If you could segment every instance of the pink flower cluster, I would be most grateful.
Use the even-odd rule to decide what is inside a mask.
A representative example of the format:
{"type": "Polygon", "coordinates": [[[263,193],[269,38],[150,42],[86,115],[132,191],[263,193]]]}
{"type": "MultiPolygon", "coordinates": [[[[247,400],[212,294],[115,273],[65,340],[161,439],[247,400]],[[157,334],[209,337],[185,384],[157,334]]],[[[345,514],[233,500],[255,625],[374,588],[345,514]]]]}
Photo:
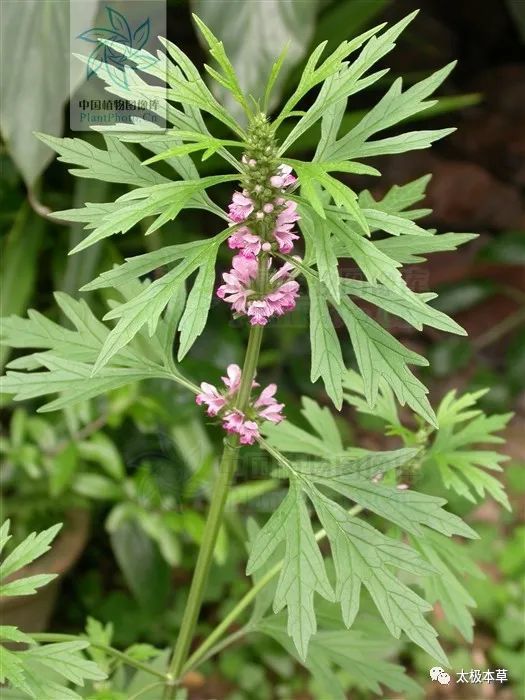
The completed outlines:
{"type": "MultiPolygon", "coordinates": [[[[292,252],[294,241],[300,237],[292,230],[299,219],[296,202],[284,198],[285,189],[295,184],[297,178],[293,175],[291,166],[283,164],[268,179],[268,186],[265,190],[261,184],[254,185],[252,194],[247,190],[234,193],[229,208],[229,217],[236,230],[229,238],[229,247],[240,252],[232,259],[232,269],[223,275],[224,284],[218,287],[217,296],[230,304],[235,313],[248,316],[252,325],[266,325],[270,317],[283,315],[294,308],[299,292],[299,285],[292,276],[293,266],[287,262],[274,273],[269,272],[269,279],[261,286],[258,279],[261,252],[267,254],[276,249],[285,254],[292,252]],[[261,194],[264,190],[265,196],[273,191],[270,201],[261,200],[261,194]]],[[[243,162],[249,169],[257,166],[256,160],[243,158],[243,162]]],[[[270,269],[272,258],[268,257],[268,265],[270,269]]]]}
{"type": "MultiPolygon", "coordinates": [[[[263,221],[266,216],[275,216],[275,221],[271,235],[281,253],[290,253],[294,242],[299,236],[292,231],[294,225],[300,218],[296,210],[298,204],[279,195],[272,201],[264,203],[254,215],[255,205],[247,190],[233,193],[232,201],[229,207],[229,217],[233,225],[247,221],[253,215],[254,222],[263,221]]],[[[272,249],[272,241],[265,241],[250,228],[250,221],[244,226],[240,227],[229,239],[229,247],[233,249],[240,249],[242,255],[249,256],[257,256],[261,250],[268,252],[272,249]]],[[[294,184],[297,178],[291,174],[291,167],[284,164],[278,167],[277,175],[270,177],[270,185],[282,194],[284,189],[294,184]]],[[[262,188],[261,184],[257,185],[259,192],[262,188]]]]}
{"type": "Polygon", "coordinates": [[[217,289],[217,296],[230,304],[236,313],[247,315],[250,319],[251,325],[265,325],[271,316],[280,316],[292,310],[295,306],[295,301],[299,294],[299,284],[290,275],[293,269],[291,263],[286,263],[269,278],[267,292],[262,295],[257,292],[254,285],[258,274],[258,260],[254,257],[239,254],[233,258],[231,271],[223,274],[224,283],[217,289]]]}
{"type": "Polygon", "coordinates": [[[270,384],[263,390],[255,401],[251,403],[245,413],[233,407],[240,386],[242,374],[239,366],[231,363],[227,368],[227,376],[221,378],[227,390],[222,392],[213,385],[205,382],[200,384],[201,392],[195,398],[198,405],[206,404],[208,416],[217,416],[220,412],[223,422],[223,428],[229,433],[237,433],[240,437],[240,444],[252,444],[259,436],[259,423],[267,420],[277,424],[283,420],[282,411],[284,404],[278,404],[274,397],[278,386],[270,384]]]}

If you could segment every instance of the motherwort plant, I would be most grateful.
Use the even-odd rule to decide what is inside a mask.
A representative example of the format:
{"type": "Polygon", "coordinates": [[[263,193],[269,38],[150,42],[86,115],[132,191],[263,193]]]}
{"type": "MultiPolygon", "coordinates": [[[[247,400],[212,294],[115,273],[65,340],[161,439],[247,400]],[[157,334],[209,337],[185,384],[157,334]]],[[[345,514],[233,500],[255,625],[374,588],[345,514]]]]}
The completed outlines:
{"type": "MultiPolygon", "coordinates": [[[[427,364],[426,359],[397,340],[368,313],[371,305],[420,329],[424,325],[463,335],[463,328],[429,303],[436,295],[411,291],[403,276],[403,265],[420,262],[425,254],[454,249],[474,236],[462,233],[436,233],[416,223],[428,210],[418,208],[429,177],[394,187],[378,200],[368,191],[356,192],[333,174],[381,175],[368,159],[427,147],[453,130],[413,130],[409,120],[436,103],[428,98],[452,71],[452,64],[406,89],[399,77],[372,108],[348,127],[344,117],[349,99],[389,73],[374,66],[391,51],[413,14],[391,27],[378,26],[326,53],[324,42],[309,57],[295,89],[278,114],[268,117],[267,106],[285,55],[277,59],[260,102],[244,94],[221,42],[196,18],[216,66],[205,66],[212,79],[230,92],[244,114],[241,124],[217,101],[188,57],[168,40],[156,58],[138,50],[129,58],[145,73],[167,82],[167,87],[152,86],[133,68],[124,66],[126,80],[108,82],[108,90],[137,100],[154,99],[170,128],[144,131],[142,121],[100,129],[106,146],[97,147],[83,140],[40,136],[77,175],[131,186],[119,199],[54,214],[62,219],[83,223],[89,232],[73,253],[146,222],[146,235],[170,223],[185,209],[199,209],[219,220],[219,233],[128,258],[85,286],[84,290],[112,289],[110,309],[101,322],[85,303],[59,292],[55,299],[72,326],[62,327],[31,310],[28,319],[6,318],[1,329],[5,344],[35,350],[12,361],[1,390],[22,400],[58,394],[40,410],[56,410],[141,380],[160,378],[195,394],[195,400],[224,430],[223,448],[212,491],[208,516],[178,637],[162,669],[102,645],[114,664],[107,667],[109,686],[125,692],[123,676],[111,673],[123,662],[148,675],[165,698],[183,697],[183,677],[234,640],[255,631],[271,635],[312,672],[322,697],[345,698],[340,678],[352,678],[376,693],[381,682],[396,690],[411,690],[415,683],[385,657],[385,638],[405,636],[429,655],[429,665],[448,662],[427,615],[436,600],[468,639],[471,634],[470,597],[457,578],[461,545],[450,537],[476,538],[473,528],[445,509],[445,499],[412,490],[414,473],[423,486],[425,468],[439,470],[445,487],[474,500],[488,490],[506,501],[498,482],[485,469],[499,469],[500,455],[469,446],[492,439],[508,417],[488,419],[473,407],[476,399],[447,398],[436,418],[424,386],[410,368],[427,364]],[[229,489],[243,446],[256,444],[273,461],[277,476],[287,484],[287,493],[266,523],[247,523],[248,573],[254,586],[200,645],[190,653],[229,489]],[[303,413],[313,432],[290,424],[276,384],[265,386],[257,365],[266,327],[293,310],[300,295],[308,299],[311,382],[321,381],[337,412],[345,400],[379,417],[407,443],[402,449],[380,453],[344,446],[330,409],[303,398],[303,413]],[[230,307],[240,332],[249,334],[243,360],[225,367],[220,389],[206,377],[188,378],[183,361],[205,327],[213,295],[230,307]],[[290,157],[304,133],[318,129],[318,145],[310,162],[290,157]],[[213,201],[208,190],[231,182],[231,202],[226,212],[213,201]],[[418,430],[413,434],[399,422],[396,402],[413,410],[418,430]],[[198,167],[212,155],[228,169],[224,173],[200,176],[198,167]],[[231,270],[217,274],[216,259],[221,246],[232,251],[231,270]],[[252,617],[232,635],[227,632],[254,602],[252,617]],[[341,261],[350,261],[360,275],[343,278],[341,261]],[[357,372],[344,366],[351,347],[357,372]]],[[[82,649],[100,642],[42,635],[20,638],[8,631],[7,638],[30,643],[29,652],[10,652],[7,679],[28,696],[41,699],[47,688],[77,684],[59,697],[97,696],[97,670],[79,661],[82,649]],[[33,670],[55,654],[68,656],[41,675],[33,670]]],[[[122,44],[106,42],[114,52],[126,51],[122,44]]]]}

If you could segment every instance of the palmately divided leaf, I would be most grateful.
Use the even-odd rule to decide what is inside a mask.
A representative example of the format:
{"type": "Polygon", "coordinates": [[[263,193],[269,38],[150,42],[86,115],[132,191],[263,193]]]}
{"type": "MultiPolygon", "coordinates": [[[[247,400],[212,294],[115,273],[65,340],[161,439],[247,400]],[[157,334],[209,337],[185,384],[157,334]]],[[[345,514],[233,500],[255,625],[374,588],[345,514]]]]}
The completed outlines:
{"type": "Polygon", "coordinates": [[[25,652],[21,652],[24,656],[52,670],[67,680],[77,685],[84,686],[84,680],[104,680],[106,676],[93,661],[85,659],[79,652],[89,647],[89,641],[76,641],[48,644],[34,647],[25,652]]]}
{"type": "Polygon", "coordinates": [[[402,318],[418,330],[422,330],[424,324],[451,333],[455,333],[459,335],[466,335],[466,331],[458,324],[445,314],[429,305],[428,302],[438,296],[431,293],[425,293],[417,294],[408,289],[405,293],[389,289],[381,285],[376,285],[360,280],[346,279],[341,281],[343,291],[351,295],[363,299],[386,311],[402,318]]]}
{"type": "Polygon", "coordinates": [[[307,658],[302,661],[286,633],[286,622],[282,615],[265,618],[257,624],[256,629],[272,637],[309,670],[315,681],[320,696],[325,700],[344,700],[348,697],[337,670],[342,669],[351,679],[351,686],[378,694],[382,693],[382,685],[398,692],[417,692],[421,690],[405,673],[403,668],[386,660],[392,648],[392,640],[385,638],[377,628],[362,624],[360,628],[349,630],[342,628],[340,620],[333,613],[321,615],[326,628],[320,630],[312,637],[307,658]]]}
{"type": "Polygon", "coordinates": [[[333,199],[336,205],[342,208],[352,216],[358,226],[364,234],[369,234],[369,228],[363,212],[359,206],[357,194],[342,182],[334,178],[320,164],[289,160],[288,162],[293,163],[301,185],[301,193],[304,200],[308,202],[320,218],[326,218],[325,206],[318,193],[314,184],[318,183],[333,199]]]}
{"type": "Polygon", "coordinates": [[[387,566],[392,565],[424,576],[431,570],[411,547],[383,535],[371,526],[357,518],[353,518],[340,506],[326,497],[317,490],[309,487],[308,494],[327,533],[333,554],[337,577],[336,596],[341,603],[344,623],[349,627],[353,622],[359,608],[361,584],[367,588],[391,634],[397,638],[403,630],[411,640],[440,662],[447,663],[446,656],[436,640],[437,633],[422,615],[432,609],[430,605],[390,572],[387,566]]]}
{"type": "Polygon", "coordinates": [[[90,645],[87,641],[75,641],[37,646],[31,638],[24,634],[24,639],[16,639],[32,645],[26,650],[14,652],[1,647],[2,659],[2,669],[0,673],[0,682],[8,681],[12,686],[34,700],[52,699],[69,700],[81,700],[81,695],[67,686],[66,683],[73,683],[78,686],[85,687],[85,681],[103,681],[107,676],[96,663],[85,658],[81,652],[90,645]]]}
{"type": "MultiPolygon", "coordinates": [[[[28,313],[29,319],[13,317],[1,320],[2,342],[14,347],[40,349],[44,350],[17,358],[8,365],[8,371],[1,381],[2,391],[14,394],[17,401],[57,393],[61,396],[42,407],[40,411],[56,410],[107,392],[124,385],[145,379],[173,377],[173,373],[165,368],[167,358],[171,356],[171,346],[165,349],[163,339],[167,336],[165,320],[160,321],[156,336],[147,339],[147,351],[144,350],[144,338],[120,349],[113,359],[113,365],[92,376],[93,366],[110,333],[109,329],[94,316],[85,302],[75,300],[63,293],[56,293],[56,299],[65,315],[73,323],[75,330],[64,328],[31,309],[28,313]],[[17,369],[34,370],[40,368],[44,371],[12,371],[17,369]]],[[[145,289],[138,281],[131,285],[129,281],[119,289],[123,299],[136,297],[145,289]]]]}
{"type": "Polygon", "coordinates": [[[355,473],[323,476],[322,472],[310,475],[311,480],[327,487],[365,508],[398,525],[404,530],[416,535],[423,535],[424,531],[423,526],[433,529],[448,536],[459,535],[469,538],[478,538],[477,534],[461,518],[444,510],[442,506],[446,504],[446,500],[409,490],[400,491],[393,486],[378,484],[355,473]]]}
{"type": "Polygon", "coordinates": [[[412,373],[408,368],[408,364],[427,366],[428,360],[406,348],[364,312],[351,302],[349,298],[344,298],[342,303],[337,309],[349,332],[360,372],[363,378],[367,400],[371,407],[375,404],[378,395],[380,378],[384,379],[392,389],[401,405],[407,404],[432,425],[436,425],[436,419],[427,397],[427,389],[412,373]]]}
{"type": "Polygon", "coordinates": [[[109,134],[103,134],[107,150],[97,148],[85,140],[78,138],[59,138],[38,133],[39,138],[59,154],[58,160],[80,166],[80,169],[69,169],[71,174],[86,178],[91,178],[103,181],[134,185],[138,187],[145,187],[170,182],[167,178],[141,163],[140,159],[126,146],[121,143],[119,139],[109,134]]]}
{"type": "Polygon", "coordinates": [[[513,414],[499,414],[487,416],[476,405],[477,401],[486,392],[482,390],[474,393],[465,393],[457,399],[455,390],[450,392],[443,398],[437,412],[439,430],[428,452],[426,463],[429,468],[438,468],[445,487],[452,489],[462,496],[473,502],[488,493],[510,511],[510,504],[501,481],[485,471],[502,471],[501,463],[509,459],[505,455],[475,446],[482,444],[504,442],[503,438],[493,434],[504,429],[513,414]]]}
{"type": "Polygon", "coordinates": [[[197,280],[187,302],[191,304],[190,311],[184,313],[179,325],[183,350],[180,354],[185,354],[204,327],[211,300],[213,280],[211,273],[214,267],[218,248],[224,237],[220,235],[211,241],[202,242],[187,249],[186,254],[178,265],[145,288],[140,294],[106,314],[105,319],[119,318],[114,329],[108,335],[101,349],[93,370],[95,374],[107,364],[116,353],[126,346],[147,323],[150,336],[154,333],[161,315],[171,299],[190,275],[198,269],[205,269],[204,273],[199,273],[197,280]]]}
{"type": "Polygon", "coordinates": [[[320,376],[323,380],[326,391],[332,400],[336,408],[340,409],[343,397],[342,380],[345,368],[340,345],[336,332],[334,328],[326,300],[318,284],[313,280],[308,279],[310,307],[310,319],[311,373],[311,381],[315,382],[320,376]]]}
{"type": "MultiPolygon", "coordinates": [[[[315,102],[295,126],[284,142],[280,152],[285,152],[299,137],[321,118],[327,108],[338,103],[375,82],[388,71],[382,70],[366,75],[367,71],[377,62],[394,48],[396,39],[418,13],[412,13],[377,36],[376,35],[383,25],[376,27],[348,42],[343,42],[318,70],[314,68],[324,47],[323,43],[313,52],[306,66],[297,90],[287,103],[277,119],[278,124],[288,116],[298,100],[320,81],[338,73],[337,79],[323,85],[315,102]],[[368,40],[355,60],[342,63],[343,58],[362,46],[368,40]]],[[[329,160],[343,160],[343,158],[329,158],[329,160]]]]}
{"type": "Polygon", "coordinates": [[[405,264],[411,264],[425,261],[427,257],[422,257],[429,253],[455,250],[460,246],[476,238],[478,234],[466,233],[454,233],[450,232],[428,237],[423,237],[413,238],[409,240],[403,237],[382,239],[374,242],[376,248],[390,257],[394,261],[405,264]]]}
{"type": "Polygon", "coordinates": [[[435,104],[435,101],[424,101],[446,78],[454,66],[454,62],[402,92],[402,80],[397,78],[383,97],[360,121],[354,128],[324,151],[324,157],[328,160],[344,160],[407,151],[413,148],[424,148],[437,138],[445,136],[453,130],[448,129],[426,133],[423,142],[419,141],[418,131],[373,142],[368,140],[376,133],[392,126],[435,104]]]}
{"type": "Polygon", "coordinates": [[[447,619],[451,625],[455,626],[468,642],[472,642],[474,620],[469,609],[477,605],[462,582],[466,574],[479,578],[483,578],[483,574],[466,553],[464,547],[460,543],[436,533],[427,532],[424,538],[412,538],[413,544],[436,570],[438,575],[425,578],[423,584],[426,599],[432,603],[439,602],[447,619]]]}
{"type": "Polygon", "coordinates": [[[202,332],[206,324],[211,303],[215,278],[216,250],[210,248],[204,256],[195,281],[187,299],[185,309],[179,324],[180,342],[177,358],[180,362],[191,348],[196,339],[202,332]]]}
{"type": "MultiPolygon", "coordinates": [[[[326,220],[320,216],[314,209],[300,207],[301,216],[300,227],[307,243],[308,249],[312,251],[319,275],[319,279],[327,288],[336,301],[340,301],[338,262],[334,249],[334,245],[331,239],[332,234],[326,220]]],[[[311,288],[310,297],[315,293],[315,289],[311,288]]]]}
{"type": "Polygon", "coordinates": [[[325,570],[323,560],[313,532],[301,489],[292,481],[288,494],[278,509],[256,536],[247,566],[248,576],[265,563],[280,542],[284,539],[286,543],[285,555],[274,598],[274,610],[276,614],[286,606],[288,610],[288,633],[292,638],[302,660],[306,657],[309,641],[317,627],[314,605],[314,593],[318,592],[328,600],[333,600],[333,592],[325,570]]]}
{"type": "Polygon", "coordinates": [[[52,542],[63,525],[57,524],[39,533],[33,532],[22,542],[4,559],[0,565],[0,581],[3,581],[50,550],[52,542]]]}

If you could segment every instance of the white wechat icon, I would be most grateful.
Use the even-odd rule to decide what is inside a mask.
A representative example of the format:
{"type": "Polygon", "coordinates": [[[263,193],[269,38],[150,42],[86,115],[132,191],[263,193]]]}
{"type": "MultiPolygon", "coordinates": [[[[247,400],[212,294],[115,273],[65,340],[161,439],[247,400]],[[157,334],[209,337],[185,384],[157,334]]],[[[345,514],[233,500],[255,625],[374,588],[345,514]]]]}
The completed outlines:
{"type": "Polygon", "coordinates": [[[431,680],[435,681],[437,680],[440,684],[444,685],[448,685],[450,681],[450,675],[444,671],[441,667],[433,667],[429,672],[431,680]]]}

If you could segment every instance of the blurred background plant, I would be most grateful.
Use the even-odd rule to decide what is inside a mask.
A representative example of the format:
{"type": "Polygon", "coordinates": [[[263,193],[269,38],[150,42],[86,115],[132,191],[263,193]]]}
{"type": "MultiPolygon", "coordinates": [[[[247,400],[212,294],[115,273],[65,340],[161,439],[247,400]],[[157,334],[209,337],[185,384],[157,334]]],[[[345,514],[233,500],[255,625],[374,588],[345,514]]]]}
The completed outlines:
{"type": "MultiPolygon", "coordinates": [[[[427,491],[447,497],[453,510],[473,523],[483,539],[464,545],[472,551],[486,577],[473,570],[464,586],[475,603],[476,635],[468,644],[444,618],[441,602],[433,613],[454,668],[508,667],[510,683],[485,687],[483,697],[523,698],[523,618],[525,467],[525,203],[525,122],[524,4],[514,0],[493,3],[390,0],[251,0],[167,0],[168,35],[198,63],[203,59],[190,14],[195,10],[224,42],[245,90],[259,94],[276,55],[290,42],[278,92],[285,98],[308,50],[324,39],[329,47],[383,20],[395,21],[419,5],[422,11],[395,50],[393,73],[414,81],[452,59],[460,59],[437,104],[420,115],[433,129],[456,124],[459,131],[432,149],[383,159],[380,187],[366,178],[347,177],[358,188],[370,187],[378,199],[392,186],[434,172],[425,202],[429,224],[439,229],[480,233],[461,253],[438,253],[407,277],[414,289],[439,291],[437,306],[466,327],[470,337],[449,339],[431,328],[416,336],[407,323],[381,319],[429,360],[428,377],[436,407],[452,387],[476,393],[477,406],[489,412],[516,414],[504,433],[511,462],[468,489],[486,488],[492,496],[482,507],[448,488],[455,482],[446,458],[406,478],[424,478],[427,491]],[[498,480],[505,482],[513,509],[507,511],[498,480]]],[[[214,427],[205,425],[189,399],[156,379],[56,413],[36,415],[31,401],[21,410],[2,398],[1,479],[3,516],[13,516],[13,543],[20,543],[30,530],[47,528],[73,509],[87,509],[91,515],[90,543],[72,573],[64,576],[62,600],[50,627],[78,631],[90,615],[100,635],[110,628],[114,645],[167,644],[178,626],[208,497],[205,487],[220,436],[214,427]]],[[[110,240],[69,257],[66,253],[85,236],[80,225],[66,226],[54,220],[51,212],[77,206],[86,201],[109,201],[125,191],[125,186],[72,178],[32,132],[69,133],[64,117],[70,93],[67,35],[68,4],[59,0],[2,2],[0,121],[1,261],[1,316],[24,315],[30,307],[53,319],[53,290],[77,296],[80,287],[112,263],[172,241],[185,242],[211,224],[191,211],[146,238],[141,230],[132,231],[115,246],[110,240]]],[[[260,699],[321,697],[296,664],[270,637],[259,635],[255,645],[232,647],[187,680],[191,698],[260,699]]],[[[261,468],[256,484],[243,483],[254,460],[247,459],[231,495],[231,506],[216,554],[218,566],[207,593],[203,633],[214,626],[249,587],[241,574],[231,582],[231,571],[240,571],[246,552],[238,512],[271,511],[279,496],[279,482],[261,468]]],[[[298,395],[312,393],[303,339],[306,309],[302,307],[270,330],[260,367],[272,367],[270,380],[279,381],[291,422],[303,422],[298,395]]],[[[348,390],[351,400],[336,421],[345,445],[382,449],[432,439],[404,412],[397,427],[383,416],[362,413],[356,391],[348,390]]],[[[243,338],[225,309],[217,304],[188,364],[190,375],[215,379],[226,364],[239,360],[243,338]]],[[[385,638],[385,653],[402,660],[430,698],[448,698],[447,689],[428,682],[427,658],[385,638]]],[[[346,128],[356,122],[368,102],[366,92],[343,118],[346,128]]],[[[353,678],[352,698],[366,700],[377,695],[353,678]]],[[[316,134],[308,133],[295,143],[298,154],[316,147],[316,134]]],[[[89,23],[105,3],[87,0],[80,5],[89,23]]],[[[91,302],[103,309],[107,301],[103,291],[89,292],[91,302]]],[[[464,686],[464,697],[479,700],[479,686],[464,686]]],[[[0,346],[0,365],[14,359],[0,346]]],[[[420,697],[419,692],[407,688],[400,697],[420,697]]],[[[84,139],[95,144],[100,136],[84,132],[84,139]]],[[[326,403],[320,386],[314,399],[326,403]]],[[[80,66],[72,86],[82,79],[80,66]]],[[[205,161],[213,175],[214,160],[205,161]]]]}

